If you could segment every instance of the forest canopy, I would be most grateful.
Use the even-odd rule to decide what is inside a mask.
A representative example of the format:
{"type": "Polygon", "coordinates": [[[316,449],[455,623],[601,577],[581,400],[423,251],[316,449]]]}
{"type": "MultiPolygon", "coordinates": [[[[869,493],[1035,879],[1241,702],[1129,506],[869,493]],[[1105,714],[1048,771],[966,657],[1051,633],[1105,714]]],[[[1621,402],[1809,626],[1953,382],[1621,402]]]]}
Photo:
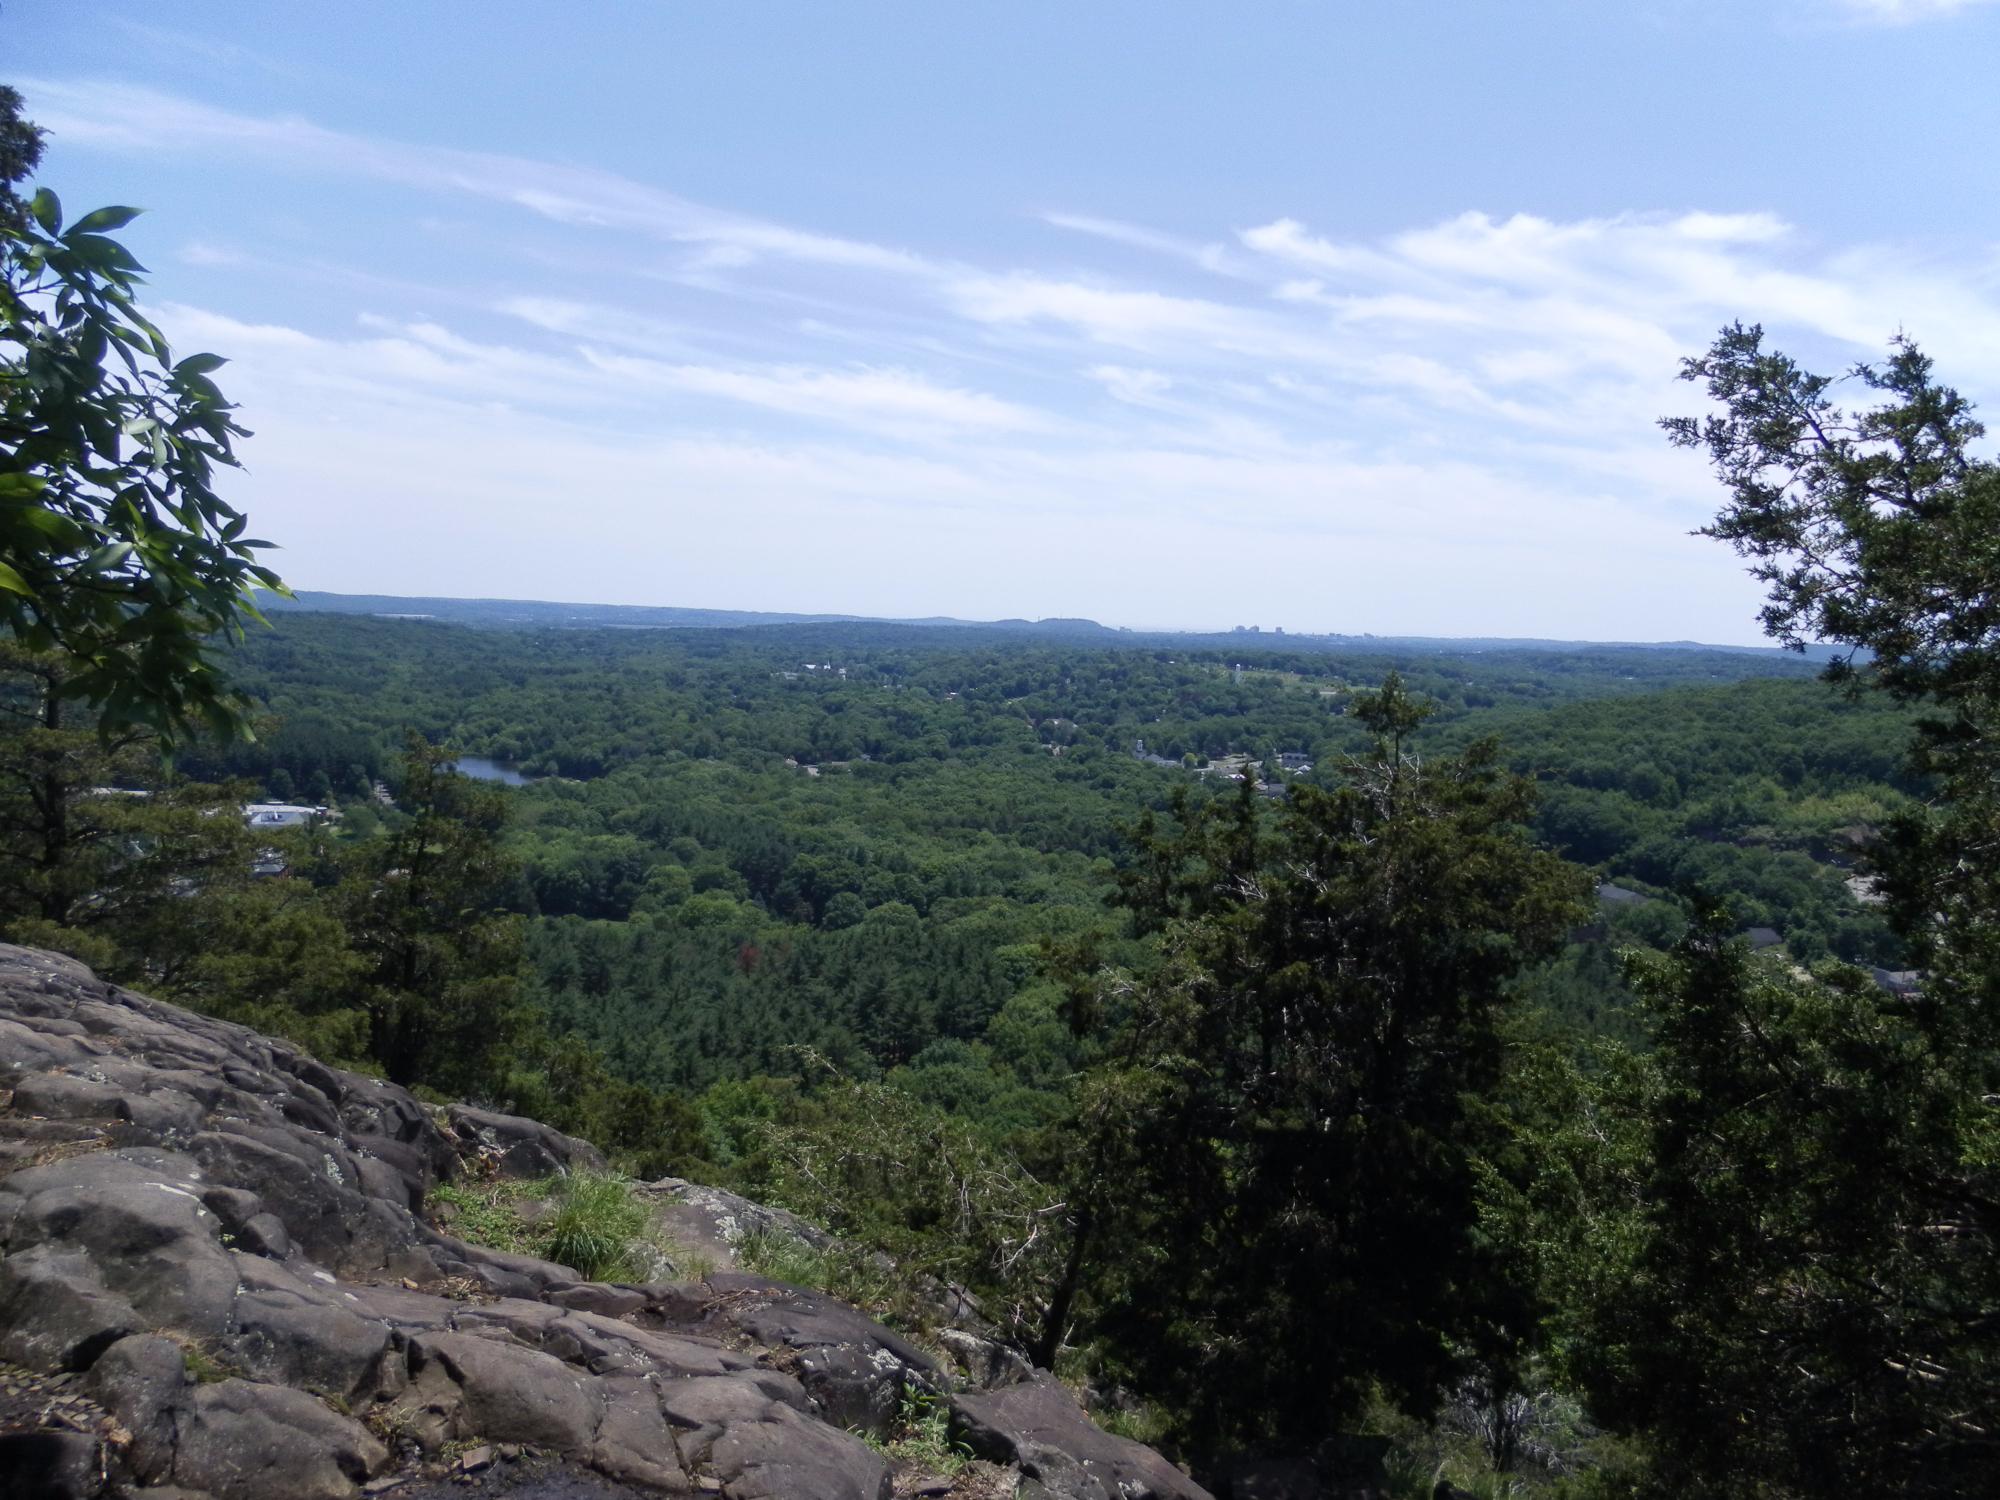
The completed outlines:
{"type": "Polygon", "coordinates": [[[1475,1453],[1495,1495],[1968,1495],[2000,1469],[2000,478],[1969,405],[1907,340],[1852,375],[1862,405],[1734,324],[1685,369],[1713,410],[1665,424],[1674,444],[1706,453],[1727,496],[1707,534],[1734,546],[1768,590],[1764,626],[1792,655],[1694,648],[1273,640],[828,621],[651,629],[461,624],[286,610],[249,636],[264,546],[213,487],[243,435],[206,354],[178,359],[134,302],[142,268],[112,236],[131,209],[68,218],[52,191],[22,192],[40,143],[4,90],[0,128],[0,936],[75,952],[104,974],[285,1035],[436,1097],[469,1097],[592,1136],[630,1172],[718,1181],[816,1217],[847,1241],[818,1271],[912,1328],[946,1284],[970,1296],[997,1335],[1206,1473],[1243,1451],[1309,1455],[1359,1426],[1400,1448],[1420,1489],[1475,1453]]]}

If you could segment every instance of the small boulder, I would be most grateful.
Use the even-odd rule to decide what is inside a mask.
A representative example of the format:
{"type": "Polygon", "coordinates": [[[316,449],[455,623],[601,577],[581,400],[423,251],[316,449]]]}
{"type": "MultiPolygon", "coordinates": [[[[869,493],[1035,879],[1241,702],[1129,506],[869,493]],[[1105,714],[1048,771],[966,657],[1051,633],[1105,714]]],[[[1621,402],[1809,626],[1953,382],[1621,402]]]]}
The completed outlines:
{"type": "Polygon", "coordinates": [[[175,1413],[184,1400],[188,1381],[183,1354],[178,1346],[163,1337],[141,1334],[119,1340],[92,1366],[86,1388],[130,1435],[124,1456],[135,1474],[145,1482],[164,1482],[173,1469],[175,1413]]]}
{"type": "Polygon", "coordinates": [[[759,1343],[794,1350],[796,1373],[828,1422],[881,1435],[891,1426],[906,1385],[939,1390],[945,1383],[934,1360],[927,1353],[850,1306],[819,1293],[743,1273],[720,1273],[710,1278],[709,1286],[722,1294],[720,1321],[759,1343]]]}
{"type": "Polygon", "coordinates": [[[253,1256],[240,1256],[243,1289],[236,1302],[234,1326],[222,1343],[231,1360],[257,1379],[292,1385],[351,1403],[362,1403],[382,1387],[393,1340],[387,1322],[361,1315],[339,1289],[294,1275],[291,1270],[253,1256]]]}
{"type": "Polygon", "coordinates": [[[759,1420],[729,1426],[708,1450],[708,1462],[730,1500],[795,1500],[806,1495],[818,1500],[893,1500],[892,1473],[881,1455],[847,1432],[811,1420],[786,1407],[773,1404],[759,1420]]]}
{"type": "Polygon", "coordinates": [[[267,1500],[282,1495],[288,1500],[351,1500],[359,1485],[388,1464],[388,1451],[364,1428],[301,1391],[231,1379],[213,1385],[192,1387],[175,1415],[176,1431],[172,1476],[175,1483],[226,1500],[267,1500]]]}
{"type": "Polygon", "coordinates": [[[594,1146],[537,1121],[461,1105],[453,1105],[447,1115],[454,1132],[480,1156],[492,1162],[501,1177],[537,1178],[577,1171],[603,1172],[608,1164],[594,1146]]]}
{"type": "Polygon", "coordinates": [[[673,1493],[685,1493],[689,1487],[688,1476],[683,1471],[655,1389],[648,1378],[619,1377],[602,1382],[605,1399],[604,1415],[596,1433],[590,1456],[592,1466],[613,1478],[673,1493]]]}
{"type": "Polygon", "coordinates": [[[150,1325],[128,1302],[108,1289],[90,1256],[78,1248],[46,1243],[0,1256],[0,1356],[38,1371],[86,1370],[115,1341],[150,1325]]]}
{"type": "Polygon", "coordinates": [[[566,1453],[588,1453],[603,1410],[603,1394],[583,1373],[551,1355],[493,1339],[441,1331],[419,1335],[410,1342],[410,1368],[415,1376],[435,1365],[458,1389],[461,1403],[456,1435],[531,1444],[566,1453]]]}
{"type": "Polygon", "coordinates": [[[951,1398],[955,1429],[976,1455],[1019,1466],[1024,1478],[1035,1481],[1051,1500],[1212,1500],[1208,1493],[1152,1449],[1098,1429],[1054,1376],[1038,1372],[1033,1379],[986,1392],[967,1393],[951,1398]]]}
{"type": "MultiPolygon", "coordinates": [[[[173,1328],[203,1339],[220,1333],[228,1323],[238,1283],[231,1257],[220,1243],[221,1223],[201,1202],[194,1163],[171,1152],[135,1150],[92,1154],[22,1171],[0,1181],[0,1197],[13,1201],[6,1222],[6,1265],[0,1272],[0,1301],[15,1357],[51,1368],[51,1348],[80,1332],[79,1317],[101,1317],[99,1332],[123,1333],[138,1327],[173,1328]],[[30,1280],[48,1295],[40,1301],[28,1288],[30,1280]]],[[[87,1341],[71,1341],[62,1361],[70,1368],[87,1366],[87,1341]]]]}

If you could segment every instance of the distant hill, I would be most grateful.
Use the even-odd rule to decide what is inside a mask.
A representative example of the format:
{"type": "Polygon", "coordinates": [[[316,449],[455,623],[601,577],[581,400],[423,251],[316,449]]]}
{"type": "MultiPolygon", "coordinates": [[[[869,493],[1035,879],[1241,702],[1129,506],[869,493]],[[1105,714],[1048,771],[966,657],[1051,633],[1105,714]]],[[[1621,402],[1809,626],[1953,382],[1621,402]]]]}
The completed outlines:
{"type": "MultiPolygon", "coordinates": [[[[1362,650],[1381,653],[1462,655],[1475,653],[1616,650],[1711,652],[1800,660],[1799,654],[1761,646],[1713,645],[1691,641],[1649,642],[1568,641],[1542,638],[1390,636],[1245,630],[1210,632],[1113,628],[1083,617],[981,621],[944,617],[903,618],[831,613],[804,613],[495,599],[470,599],[300,591],[293,600],[264,595],[259,604],[267,613],[304,611],[429,620],[483,629],[727,629],[812,625],[859,625],[998,632],[1077,642],[1243,649],[1247,651],[1298,650],[1362,650]]],[[[1804,660],[1823,663],[1834,655],[1832,648],[1812,647],[1804,660]]]]}
{"type": "Polygon", "coordinates": [[[937,628],[1001,629],[1066,635],[1114,635],[1123,634],[1088,619],[969,621],[946,617],[900,618],[828,613],[802,613],[513,600],[342,594],[318,591],[300,591],[293,600],[264,595],[259,606],[267,612],[305,611],[368,615],[389,618],[424,618],[483,628],[542,628],[731,629],[775,625],[828,624],[890,624],[937,628]]]}
{"type": "Polygon", "coordinates": [[[861,622],[866,616],[788,613],[489,599],[360,595],[301,590],[293,600],[264,596],[259,606],[267,612],[305,611],[370,615],[391,618],[422,618],[486,628],[614,627],[651,628],[734,628],[759,625],[861,622]]]}

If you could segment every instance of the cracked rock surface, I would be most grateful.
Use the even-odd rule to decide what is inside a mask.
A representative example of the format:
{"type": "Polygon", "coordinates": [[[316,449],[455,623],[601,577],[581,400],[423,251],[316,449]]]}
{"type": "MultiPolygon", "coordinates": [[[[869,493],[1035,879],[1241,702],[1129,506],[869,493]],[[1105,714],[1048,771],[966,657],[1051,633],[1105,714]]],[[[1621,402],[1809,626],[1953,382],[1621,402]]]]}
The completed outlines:
{"type": "Polygon", "coordinates": [[[1057,1500],[1206,1500],[1206,1493],[1153,1451],[1099,1431],[1053,1378],[1009,1367],[969,1390],[921,1349],[838,1301],[732,1269],[699,1281],[620,1286],[585,1282],[569,1267],[470,1245],[430,1226],[421,1214],[430,1187],[466,1172],[528,1176],[603,1165],[593,1147],[534,1122],[461,1106],[434,1117],[401,1088],[325,1066],[291,1045],[102,983],[76,961],[0,944],[0,1358],[44,1404],[0,1402],[0,1493],[62,1497],[153,1493],[193,1500],[343,1500],[356,1495],[460,1492],[530,1497],[719,1494],[730,1500],[892,1500],[899,1476],[858,1433],[886,1433],[907,1387],[948,1396],[957,1428],[981,1455],[980,1493],[1050,1496],[1057,1500]]]}

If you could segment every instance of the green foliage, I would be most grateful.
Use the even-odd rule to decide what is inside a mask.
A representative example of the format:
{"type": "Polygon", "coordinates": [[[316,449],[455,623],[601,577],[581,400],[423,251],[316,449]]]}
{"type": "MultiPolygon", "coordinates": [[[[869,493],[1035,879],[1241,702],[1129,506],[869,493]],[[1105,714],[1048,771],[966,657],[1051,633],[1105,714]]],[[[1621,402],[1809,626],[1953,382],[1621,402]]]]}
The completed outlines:
{"type": "Polygon", "coordinates": [[[429,1192],[428,1210],[453,1233],[470,1242],[512,1253],[533,1255],[575,1268],[586,1280],[609,1280],[641,1273],[632,1248],[646,1237],[647,1216],[627,1180],[613,1175],[580,1173],[558,1178],[531,1180],[500,1180],[482,1184],[439,1184],[429,1192]]]}
{"type": "Polygon", "coordinates": [[[68,664],[62,692],[88,703],[109,733],[139,725],[166,741],[201,725],[229,735],[246,728],[240,704],[214,667],[209,638],[258,617],[250,591],[283,586],[255,557],[270,544],[245,537],[246,518],[215,491],[218,470],[236,466],[233,440],[246,435],[211,375],[224,361],[208,353],[175,359],[164,336],[136,306],[143,268],[111,234],[137,215],[132,208],[104,207],[66,224],[57,195],[41,187],[21,211],[14,183],[35,165],[40,143],[19,118],[19,96],[9,89],[0,101],[0,168],[6,176],[6,211],[0,213],[0,630],[32,651],[58,653],[68,664]]]}
{"type": "Polygon", "coordinates": [[[606,1280],[632,1273],[634,1264],[629,1246],[645,1227],[646,1215],[624,1179],[608,1175],[578,1173],[564,1179],[556,1199],[555,1212],[537,1229],[545,1258],[574,1267],[586,1280],[606,1280]]]}
{"type": "Polygon", "coordinates": [[[336,865],[342,877],[333,898],[352,945],[367,963],[357,993],[369,1022],[369,1051],[395,1083],[422,1081],[448,1092],[474,1093],[494,1078],[518,1025],[515,997],[519,966],[519,922],[496,909],[513,870],[498,841],[507,806],[499,793],[451,772],[449,753],[411,736],[403,770],[401,804],[408,817],[386,837],[344,850],[336,865]]]}
{"type": "Polygon", "coordinates": [[[29,218],[29,205],[18,191],[19,185],[30,178],[39,164],[43,149],[43,132],[21,116],[22,99],[18,91],[10,86],[0,85],[0,229],[21,229],[29,218]]]}
{"type": "Polygon", "coordinates": [[[1737,324],[1723,330],[1707,354],[1684,362],[1683,379],[1703,384],[1723,411],[1706,419],[1674,418],[1663,423],[1676,445],[1705,450],[1730,497],[1706,534],[1731,542],[1770,591],[1763,618],[1768,633],[1787,644],[1834,640],[1867,651],[1874,674],[1899,695],[1949,700],[2000,677],[2000,606],[1992,582],[2000,573],[2000,468],[1972,453],[1984,430],[1959,392],[1933,381],[1931,363],[1909,339],[1898,337],[1885,365],[1860,365],[1852,374],[1877,400],[1857,410],[1841,409],[1828,394],[1835,381],[1802,370],[1785,355],[1763,349],[1761,329],[1737,324]]]}
{"type": "Polygon", "coordinates": [[[200,953],[189,932],[190,893],[198,883],[222,898],[243,888],[256,847],[235,811],[241,790],[191,782],[162,766],[147,734],[106,734],[68,724],[73,665],[60,655],[31,653],[0,639],[0,920],[19,938],[84,948],[110,979],[145,979],[171,987],[200,953]]]}
{"type": "Polygon", "coordinates": [[[1336,791],[1299,790],[1269,828],[1248,790],[1233,809],[1188,818],[1179,837],[1153,840],[1127,889],[1146,916],[1167,920],[1168,963],[1144,987],[1130,1041],[1107,1075],[1100,1125],[1109,1141],[1093,1171],[1105,1331],[1145,1384],[1188,1414],[1196,1451],[1250,1435],[1304,1440],[1355,1410],[1374,1381],[1410,1410],[1426,1412],[1478,1353],[1499,1360],[1522,1333],[1528,1308],[1503,1259],[1477,1239],[1477,1168],[1483,1120],[1468,1104],[1500,1079],[1500,1021],[1509,983],[1527,962],[1555,951],[1583,908],[1583,875],[1530,846],[1522,831],[1532,790],[1501,771],[1491,744],[1456,759],[1421,761],[1405,748],[1423,713],[1393,677],[1358,712],[1379,737],[1374,757],[1350,762],[1336,791]]]}
{"type": "Polygon", "coordinates": [[[1830,675],[1922,706],[1911,767],[1931,783],[1932,801],[1897,812],[1866,854],[1908,957],[1925,970],[1921,995],[1891,996],[1854,971],[1827,968],[1814,977],[1747,955],[1712,911],[1665,958],[1638,962],[1637,983],[1653,1016],[1651,1051],[1582,1081],[1577,1093],[1594,1138],[1558,1140],[1587,1213],[1583,1253],[1549,1257],[1568,1272],[1566,1357],[1604,1418],[1649,1440],[1662,1486],[1719,1495],[1962,1495],[1987,1486],[2000,1456],[2000,1113],[2000,862],[1992,855],[2000,836],[2000,638],[1994,600],[2000,469],[1970,451],[1981,429],[1913,345],[1899,340],[1887,365],[1856,372],[1878,404],[1850,414],[1830,400],[1831,383],[1762,348],[1760,331],[1735,325],[1685,371],[1723,405],[1721,415],[1667,424],[1676,443],[1706,448],[1730,497],[1709,533],[1734,543],[1769,589],[1765,626],[1785,642],[1827,638],[1851,648],[1830,675]]]}
{"type": "Polygon", "coordinates": [[[825,1292],[888,1321],[914,1326],[917,1294],[909,1276],[880,1252],[846,1240],[818,1246],[794,1234],[773,1230],[747,1233],[733,1248],[740,1264],[749,1270],[792,1285],[825,1292]]]}
{"type": "Polygon", "coordinates": [[[505,1064],[506,1070],[496,1092],[511,1112],[531,1117],[588,1140],[610,1155],[622,1170],[643,1181],[666,1176],[699,1176],[709,1169],[713,1149],[707,1120],[696,1107],[677,1095],[659,1093],[616,1077],[601,1054],[575,1036],[553,1037],[532,1018],[523,1018],[505,1064]]]}
{"type": "Polygon", "coordinates": [[[554,1191],[557,1179],[537,1180],[501,1180],[485,1183],[439,1183],[431,1188],[425,1206],[433,1219],[467,1242],[512,1253],[529,1253],[533,1242],[521,1212],[522,1203],[539,1201],[554,1191]]]}
{"type": "Polygon", "coordinates": [[[1446,1493],[1480,1496],[1484,1500],[1634,1500],[1650,1481],[1650,1465],[1643,1450],[1591,1422],[1577,1396],[1548,1383],[1548,1372],[1531,1363],[1518,1371],[1519,1384],[1501,1392],[1478,1380],[1453,1388],[1433,1421],[1416,1421],[1378,1394],[1369,1400],[1356,1424],[1360,1434],[1386,1441],[1387,1492],[1399,1500],[1429,1500],[1446,1493]]]}
{"type": "MultiPolygon", "coordinates": [[[[284,877],[209,883],[179,901],[178,928],[170,951],[183,955],[173,971],[146,975],[143,985],[207,1012],[293,1040],[327,1062],[370,1070],[376,1067],[369,1053],[369,1023],[359,995],[366,965],[329,902],[306,878],[284,877]]],[[[156,955],[164,950],[157,940],[148,950],[156,955]]],[[[233,806],[222,815],[237,823],[233,806]]]]}
{"type": "Polygon", "coordinates": [[[1544,711],[1501,710],[1448,728],[1438,738],[1448,746],[1468,744],[1474,729],[1500,737],[1510,765],[1537,778],[1544,791],[1532,822],[1538,840],[1628,886],[1673,892],[1694,889],[1729,893],[1744,923],[1776,927],[1796,956],[1811,962],[1826,956],[1889,968],[1906,967],[1902,944],[1879,909],[1858,904],[1846,883],[1857,865],[1855,841],[1889,824],[1933,788],[1906,764],[1912,714],[1884,699],[1831,696],[1822,684],[1765,682],[1676,692],[1662,701],[1602,700],[1566,704],[1544,711]]]}
{"type": "MultiPolygon", "coordinates": [[[[1074,1228],[1060,1189],[1035,1177],[1013,1153],[994,1143],[968,1121],[887,1085],[838,1080],[797,1104],[764,1131],[757,1166],[740,1180],[759,1197],[784,1205],[863,1250],[870,1260],[885,1251],[902,1283],[933,1282],[967,1287],[979,1296],[988,1316],[1025,1345],[1041,1336],[1069,1260],[1074,1228]]],[[[761,1245],[752,1255],[797,1254],[780,1246],[761,1245]]],[[[920,1317],[911,1298],[897,1310],[906,1320],[920,1317]]]]}
{"type": "Polygon", "coordinates": [[[972,1459],[971,1449],[951,1435],[950,1407],[942,1397],[906,1386],[900,1395],[894,1431],[886,1441],[863,1437],[868,1442],[889,1458],[925,1474],[953,1479],[972,1459]]]}
{"type": "Polygon", "coordinates": [[[1810,981],[1769,960],[1755,960],[1713,920],[1693,929],[1671,957],[1641,962],[1639,984],[1654,1019],[1654,1049],[1594,1079],[1570,1119],[1590,1128],[1550,1147],[1586,1192],[1592,1266],[1570,1289],[1583,1320],[1566,1339],[1568,1361],[1603,1419],[1623,1429],[1654,1433],[1661,1479],[1718,1494],[1957,1494],[1992,1462],[1990,1422],[2000,1407],[2000,1357],[1989,1329],[2000,1276],[1987,1236],[1996,1148],[1991,1052],[1944,1044],[1917,1012],[1852,971],[1810,981]]]}
{"type": "MultiPolygon", "coordinates": [[[[1135,761],[1131,744],[1302,748],[1318,760],[1317,785],[1367,736],[1346,705],[1394,664],[1445,706],[1419,734],[1422,748],[1461,746],[1485,722],[1504,726],[1513,763],[1546,778],[1537,832],[1571,842],[1547,817],[1563,797],[1624,802],[1626,842],[1593,849],[1614,876],[1669,890],[1688,878],[1746,895],[1745,920],[1773,924],[1810,957],[1826,952],[1896,967],[1896,940],[1846,889],[1831,834],[1870,815],[1845,797],[1889,796],[1904,719],[1845,709],[1805,682],[1689,687],[1787,667],[1776,655],[1632,650],[1387,655],[1323,649],[1233,651],[1287,669],[1232,676],[1220,650],[1050,646],[991,632],[836,626],[744,632],[488,631],[286,612],[237,651],[231,670],[271,712],[255,744],[187,747],[180,760],[192,774],[331,785],[352,831],[395,818],[367,795],[376,778],[395,784],[403,728],[553,776],[504,794],[512,810],[504,842],[521,867],[501,899],[527,916],[525,999],[556,1032],[588,1043],[623,1081],[692,1093],[727,1080],[790,1073],[790,1045],[811,1045],[856,1077],[883,1077],[999,1132],[1038,1129],[1056,1117],[1087,1054],[1037,999],[1039,950],[1095,931],[1107,961],[1143,969],[1144,946],[1119,937],[1103,903],[1117,866],[1131,862],[1118,829],[1143,808],[1165,817],[1176,788],[1199,807],[1224,784],[1135,761]],[[1804,745],[1803,778],[1785,785],[1777,762],[1804,745]],[[845,663],[846,679],[804,674],[802,661],[845,663]],[[1695,818],[1695,809],[1727,800],[1744,816],[1695,818]],[[1613,778],[1649,764],[1661,770],[1651,783],[1613,778]]],[[[1563,1004],[1612,1025],[1626,1000],[1612,966],[1593,960],[1562,979],[1563,1004]]],[[[529,1098],[531,1068],[515,1068],[503,1088],[529,1098]]]]}

